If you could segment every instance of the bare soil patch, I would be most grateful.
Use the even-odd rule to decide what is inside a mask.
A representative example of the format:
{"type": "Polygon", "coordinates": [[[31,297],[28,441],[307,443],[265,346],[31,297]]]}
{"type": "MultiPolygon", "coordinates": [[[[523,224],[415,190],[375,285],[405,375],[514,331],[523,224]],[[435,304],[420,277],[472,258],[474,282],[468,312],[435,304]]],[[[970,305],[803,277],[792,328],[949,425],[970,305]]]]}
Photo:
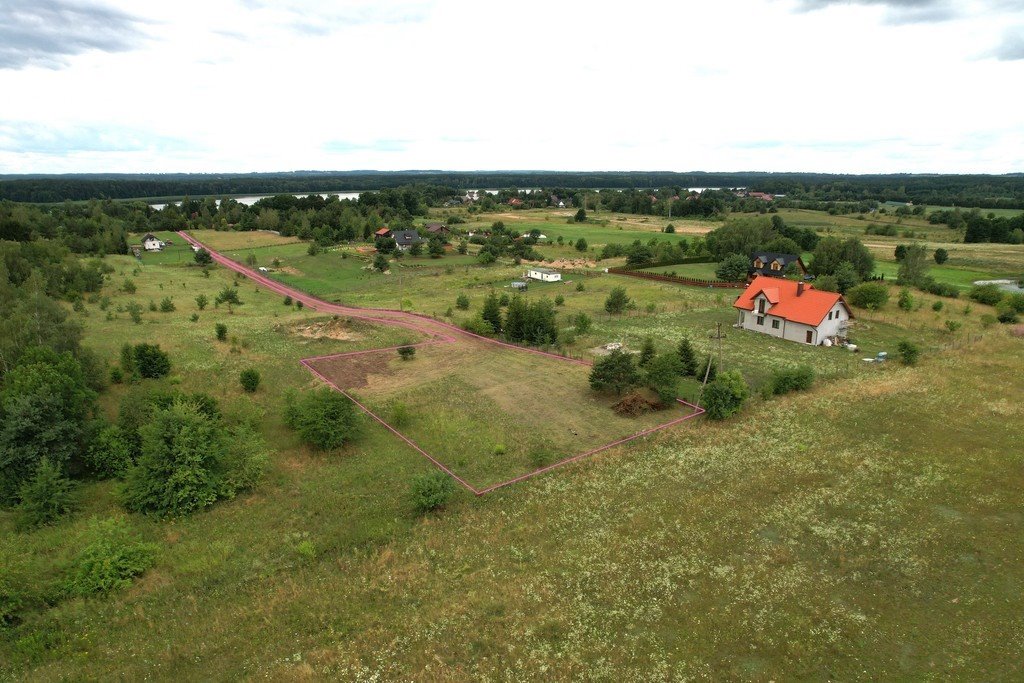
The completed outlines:
{"type": "Polygon", "coordinates": [[[346,355],[334,358],[320,359],[310,363],[323,375],[341,389],[347,390],[365,387],[369,385],[371,376],[388,376],[395,373],[390,364],[392,357],[390,353],[374,351],[352,355],[346,355]]]}
{"type": "Polygon", "coordinates": [[[362,339],[362,335],[351,330],[346,322],[340,319],[332,319],[320,321],[313,321],[293,327],[293,333],[303,337],[313,339],[330,339],[344,341],[356,341],[362,339]]]}

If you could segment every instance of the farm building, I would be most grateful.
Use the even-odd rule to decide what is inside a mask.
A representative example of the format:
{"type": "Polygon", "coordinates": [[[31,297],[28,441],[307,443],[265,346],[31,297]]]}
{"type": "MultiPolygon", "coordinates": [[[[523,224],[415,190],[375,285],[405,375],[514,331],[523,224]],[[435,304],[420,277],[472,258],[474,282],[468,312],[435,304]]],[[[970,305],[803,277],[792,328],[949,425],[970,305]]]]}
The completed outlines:
{"type": "Polygon", "coordinates": [[[414,245],[423,241],[415,230],[401,230],[395,231],[391,235],[395,240],[398,248],[403,251],[407,250],[414,245]]]}
{"type": "Polygon", "coordinates": [[[786,267],[794,262],[802,275],[806,275],[807,270],[799,255],[767,252],[757,252],[751,255],[751,265],[750,274],[752,278],[761,275],[766,275],[776,277],[783,277],[786,267]]]}
{"type": "Polygon", "coordinates": [[[392,232],[389,228],[385,226],[377,230],[374,234],[375,238],[387,238],[392,236],[392,232]]]}
{"type": "Polygon", "coordinates": [[[816,290],[809,284],[761,275],[755,278],[734,303],[734,308],[738,309],[738,327],[792,341],[814,345],[822,344],[827,338],[847,336],[848,324],[854,316],[841,294],[816,290]]]}
{"type": "Polygon", "coordinates": [[[147,251],[160,251],[165,246],[164,242],[149,232],[142,238],[142,246],[147,251]]]}
{"type": "Polygon", "coordinates": [[[561,273],[553,269],[538,267],[530,267],[526,274],[526,278],[547,282],[561,281],[561,273]]]}
{"type": "Polygon", "coordinates": [[[439,223],[427,223],[424,227],[428,233],[432,236],[436,235],[443,236],[450,234],[450,229],[445,224],[439,223]]]}

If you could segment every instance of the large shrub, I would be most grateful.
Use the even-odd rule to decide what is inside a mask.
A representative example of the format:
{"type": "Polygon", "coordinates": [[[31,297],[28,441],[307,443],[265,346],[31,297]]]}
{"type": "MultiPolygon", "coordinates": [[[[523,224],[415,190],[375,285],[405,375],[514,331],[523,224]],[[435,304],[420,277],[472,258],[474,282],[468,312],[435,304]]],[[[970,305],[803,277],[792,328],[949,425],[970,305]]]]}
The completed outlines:
{"type": "Polygon", "coordinates": [[[808,390],[813,384],[814,380],[814,370],[809,366],[803,365],[795,368],[786,369],[775,372],[771,381],[771,389],[773,394],[779,395],[794,391],[808,390]]]}
{"type": "Polygon", "coordinates": [[[731,254],[721,261],[718,265],[715,272],[717,277],[721,280],[728,281],[740,281],[745,279],[748,273],[750,263],[748,258],[742,255],[736,254],[731,254]]]}
{"type": "Polygon", "coordinates": [[[987,284],[985,285],[976,285],[972,287],[969,293],[970,298],[982,304],[994,306],[1002,300],[1004,293],[996,284],[987,284]]]}
{"type": "Polygon", "coordinates": [[[920,355],[920,350],[918,346],[912,342],[904,340],[899,342],[897,345],[897,353],[898,353],[902,363],[906,365],[916,365],[920,355]]]}
{"type": "Polygon", "coordinates": [[[31,528],[51,523],[72,509],[74,501],[71,482],[64,475],[62,471],[47,458],[42,458],[33,477],[21,486],[18,496],[20,500],[18,507],[19,525],[23,528],[31,528]]]}
{"type": "Polygon", "coordinates": [[[157,545],[144,542],[130,532],[125,521],[116,517],[101,521],[95,521],[91,524],[90,535],[92,539],[73,562],[71,573],[67,581],[67,588],[70,593],[82,596],[106,592],[127,587],[135,576],[139,575],[152,566],[157,549],[157,545]]]}
{"type": "Polygon", "coordinates": [[[313,447],[323,450],[340,448],[356,436],[358,428],[357,416],[354,405],[348,397],[330,388],[323,387],[311,392],[307,392],[297,399],[290,399],[285,415],[287,424],[298,432],[302,440],[313,447]]]}
{"type": "Polygon", "coordinates": [[[163,517],[184,515],[210,505],[218,499],[233,497],[237,492],[255,486],[267,464],[266,448],[254,430],[246,425],[227,425],[213,399],[203,395],[172,395],[153,395],[149,400],[149,417],[138,429],[140,454],[137,463],[128,470],[122,496],[128,510],[148,513],[163,517]]]}
{"type": "Polygon", "coordinates": [[[889,296],[888,288],[883,284],[876,282],[865,282],[849,290],[846,297],[850,304],[861,308],[880,309],[888,302],[889,296]]]}
{"type": "Polygon", "coordinates": [[[34,476],[44,457],[62,472],[84,445],[86,424],[95,409],[96,393],[87,386],[80,364],[70,353],[58,354],[49,349],[34,348],[24,352],[16,365],[4,376],[3,387],[0,391],[0,505],[13,503],[22,484],[34,476]]]}
{"type": "Polygon", "coordinates": [[[132,443],[126,439],[121,428],[116,425],[104,425],[96,431],[85,454],[84,463],[91,473],[101,478],[122,477],[125,473],[134,463],[135,450],[132,443]]]}
{"type": "Polygon", "coordinates": [[[442,471],[434,470],[428,473],[415,477],[411,484],[411,496],[413,505],[418,513],[425,513],[439,508],[446,504],[455,492],[455,486],[451,477],[442,471]]]}
{"type": "Polygon", "coordinates": [[[171,364],[168,354],[160,349],[158,344],[139,343],[132,348],[136,367],[142,378],[159,378],[167,375],[170,371],[171,364]]]}
{"type": "Polygon", "coordinates": [[[738,412],[749,395],[749,387],[738,371],[727,371],[720,374],[715,380],[707,385],[704,394],[704,406],[707,416],[711,419],[719,420],[724,419],[738,412]]]}

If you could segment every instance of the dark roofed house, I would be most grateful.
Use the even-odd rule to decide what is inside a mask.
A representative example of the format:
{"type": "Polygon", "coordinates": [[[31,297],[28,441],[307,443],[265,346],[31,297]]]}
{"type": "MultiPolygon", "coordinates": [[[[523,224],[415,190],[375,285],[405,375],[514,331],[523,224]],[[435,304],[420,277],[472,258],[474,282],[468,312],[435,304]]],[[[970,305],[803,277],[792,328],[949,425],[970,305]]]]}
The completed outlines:
{"type": "Polygon", "coordinates": [[[410,248],[415,244],[422,242],[422,239],[415,230],[401,230],[397,231],[393,231],[391,236],[395,239],[397,246],[400,250],[404,251],[410,248]]]}
{"type": "Polygon", "coordinates": [[[428,223],[424,226],[426,230],[431,236],[436,235],[445,235],[450,234],[449,228],[444,224],[434,222],[436,223],[428,223]]]}
{"type": "Polygon", "coordinates": [[[751,255],[751,267],[749,272],[751,277],[755,277],[759,275],[765,275],[775,277],[783,277],[787,266],[794,262],[802,275],[806,275],[807,270],[799,255],[767,252],[757,252],[751,255]]]}

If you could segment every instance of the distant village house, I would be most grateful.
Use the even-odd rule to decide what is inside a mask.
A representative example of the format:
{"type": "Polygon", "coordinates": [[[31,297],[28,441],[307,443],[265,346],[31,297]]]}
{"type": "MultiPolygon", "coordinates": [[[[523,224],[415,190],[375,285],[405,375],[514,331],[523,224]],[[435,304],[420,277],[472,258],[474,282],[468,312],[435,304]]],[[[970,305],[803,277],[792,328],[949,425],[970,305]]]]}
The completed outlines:
{"type": "Polygon", "coordinates": [[[799,255],[767,252],[757,252],[751,255],[752,260],[750,272],[751,278],[760,275],[765,275],[773,277],[783,277],[787,267],[795,263],[800,275],[807,275],[807,270],[799,255]]]}
{"type": "Polygon", "coordinates": [[[391,235],[394,239],[399,250],[404,251],[408,250],[414,245],[423,241],[415,230],[401,230],[397,231],[393,231],[391,235]]]}
{"type": "Polygon", "coordinates": [[[148,233],[143,237],[142,242],[143,249],[147,251],[159,251],[163,249],[166,243],[152,234],[148,233]]]}

